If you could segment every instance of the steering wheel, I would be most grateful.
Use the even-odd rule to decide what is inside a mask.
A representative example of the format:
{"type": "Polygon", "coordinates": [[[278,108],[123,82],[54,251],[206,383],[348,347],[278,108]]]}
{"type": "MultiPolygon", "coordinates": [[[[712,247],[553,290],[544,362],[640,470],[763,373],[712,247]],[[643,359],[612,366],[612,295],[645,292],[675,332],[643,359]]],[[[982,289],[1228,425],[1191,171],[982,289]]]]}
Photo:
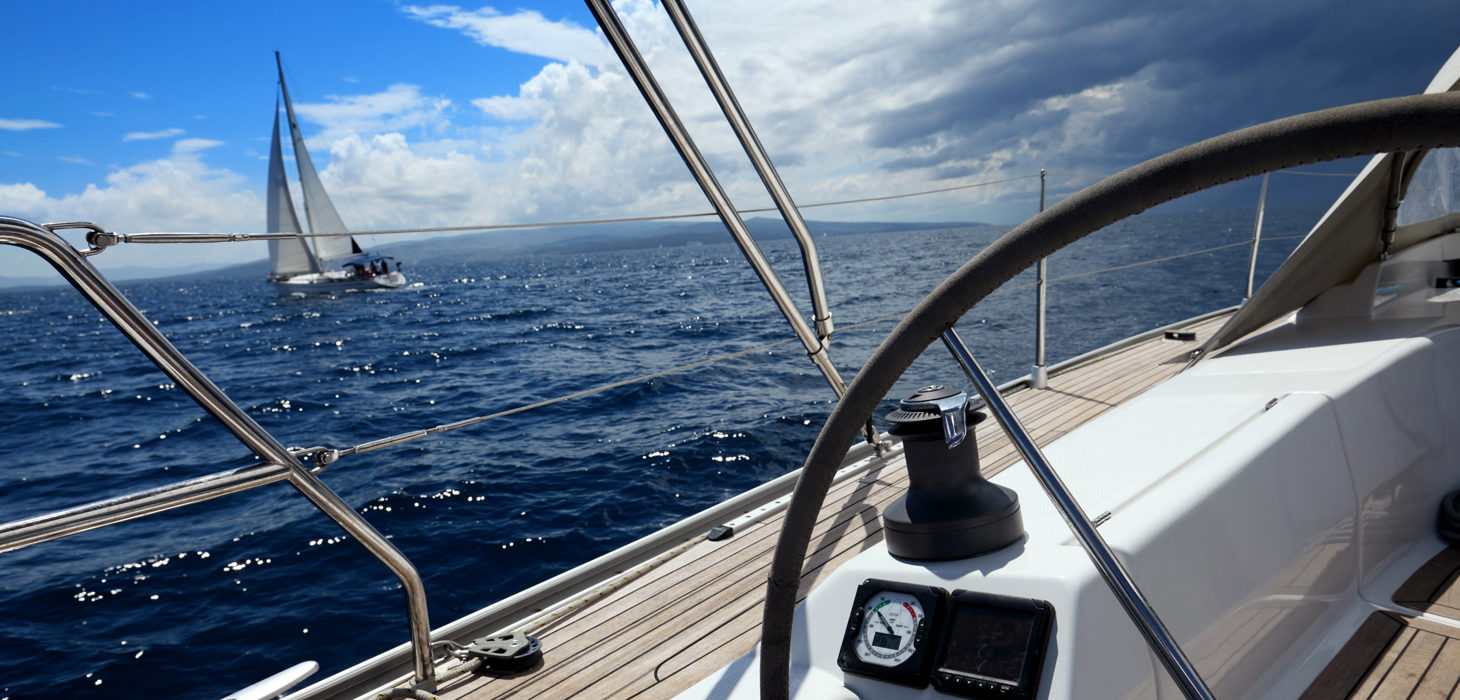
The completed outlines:
{"type": "Polygon", "coordinates": [[[922,351],[981,299],[1040,259],[1112,223],[1178,197],[1262,173],[1310,163],[1376,153],[1405,152],[1460,144],[1460,93],[1450,92],[1367,102],[1285,118],[1230,133],[1182,148],[1128,169],[1079,192],[1020,225],[984,249],[945,280],[904,318],[870,357],[833,410],[804,463],[777,542],[766,589],[760,662],[760,690],[763,698],[788,699],[792,620],[805,556],[817,516],[841,460],[882,398],[922,351]]]}

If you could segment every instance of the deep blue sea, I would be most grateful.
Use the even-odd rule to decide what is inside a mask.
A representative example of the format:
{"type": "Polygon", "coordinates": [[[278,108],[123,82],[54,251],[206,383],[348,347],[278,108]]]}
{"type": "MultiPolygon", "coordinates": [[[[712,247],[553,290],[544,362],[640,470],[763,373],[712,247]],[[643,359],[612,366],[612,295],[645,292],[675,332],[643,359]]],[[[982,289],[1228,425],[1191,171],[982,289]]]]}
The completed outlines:
{"type": "MultiPolygon", "coordinates": [[[[789,338],[791,333],[736,249],[729,244],[545,256],[468,266],[406,264],[406,289],[310,298],[279,297],[261,278],[129,283],[120,288],[195,364],[286,445],[340,447],[519,406],[789,338]]],[[[560,403],[372,453],[342,458],[321,477],[408,555],[424,576],[435,627],[799,466],[833,402],[833,395],[795,341],[773,349],[560,403]]],[[[305,659],[320,661],[322,677],[407,640],[403,594],[390,573],[285,483],[0,555],[0,697],[216,698],[305,659]]],[[[68,288],[0,293],[0,491],[9,521],[247,464],[250,454],[68,288]]],[[[1246,246],[1116,272],[1050,283],[1049,358],[1055,362],[1141,331],[1240,301],[1247,276],[1246,246]]],[[[894,322],[850,328],[855,323],[902,313],[1003,229],[975,228],[818,238],[837,333],[830,353],[848,380],[894,322]]],[[[1051,257],[1052,279],[1249,239],[1252,211],[1142,216],[1051,257]]],[[[959,330],[999,383],[1026,374],[1033,360],[1034,297],[1028,272],[965,316],[959,330]]],[[[964,384],[956,365],[935,345],[904,378],[894,398],[930,382],[964,384]]],[[[810,313],[796,247],[788,240],[763,246],[804,311],[810,313]]],[[[1263,234],[1274,239],[1306,232],[1316,212],[1273,210],[1263,234]]],[[[1296,244],[1292,239],[1264,241],[1260,279],[1296,244]]]]}

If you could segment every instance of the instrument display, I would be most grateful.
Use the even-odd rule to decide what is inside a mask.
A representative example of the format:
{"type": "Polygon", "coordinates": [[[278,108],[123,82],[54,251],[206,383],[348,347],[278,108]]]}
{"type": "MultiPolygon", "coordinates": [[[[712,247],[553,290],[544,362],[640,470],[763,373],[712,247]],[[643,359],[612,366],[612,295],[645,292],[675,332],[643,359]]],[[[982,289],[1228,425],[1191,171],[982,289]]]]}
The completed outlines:
{"type": "Polygon", "coordinates": [[[844,670],[903,684],[925,688],[935,652],[936,636],[931,635],[933,620],[941,617],[949,597],[947,592],[940,588],[867,578],[858,588],[838,659],[839,666],[844,670]]]}
{"type": "Polygon", "coordinates": [[[917,631],[920,623],[927,616],[920,602],[915,596],[893,591],[880,591],[864,604],[863,622],[854,646],[857,657],[867,663],[891,667],[904,663],[918,650],[917,631]]]}
{"type": "Polygon", "coordinates": [[[953,593],[944,628],[944,635],[931,676],[932,685],[942,691],[974,698],[1008,698],[1030,700],[1036,698],[1054,615],[1053,607],[1046,601],[960,590],[953,593]]]}
{"type": "Polygon", "coordinates": [[[1035,699],[1054,617],[1054,609],[1047,601],[958,590],[951,595],[941,588],[868,578],[858,587],[837,664],[845,671],[915,687],[932,685],[942,692],[972,698],[1035,699]]]}

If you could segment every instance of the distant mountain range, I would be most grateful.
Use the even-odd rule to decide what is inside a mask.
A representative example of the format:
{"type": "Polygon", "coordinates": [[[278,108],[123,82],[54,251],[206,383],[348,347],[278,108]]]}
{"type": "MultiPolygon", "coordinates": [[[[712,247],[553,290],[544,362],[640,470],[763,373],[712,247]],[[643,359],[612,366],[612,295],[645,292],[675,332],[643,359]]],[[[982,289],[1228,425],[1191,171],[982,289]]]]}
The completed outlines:
{"type": "MultiPolygon", "coordinates": [[[[665,247],[733,242],[723,225],[718,220],[698,222],[638,222],[595,225],[591,227],[561,226],[440,237],[424,240],[372,246],[371,252],[392,256],[405,263],[408,271],[414,265],[444,262],[489,262],[535,254],[587,252],[665,247]]],[[[262,259],[223,267],[197,266],[167,269],[134,267],[107,270],[108,278],[115,282],[150,279],[217,277],[267,277],[268,261],[262,259]]],[[[839,222],[807,221],[808,227],[815,236],[880,233],[976,226],[985,224],[965,222],[839,222]]],[[[790,231],[780,219],[754,218],[746,220],[747,227],[759,242],[791,238],[790,231]]],[[[65,285],[58,277],[0,277],[0,289],[65,285]]]]}

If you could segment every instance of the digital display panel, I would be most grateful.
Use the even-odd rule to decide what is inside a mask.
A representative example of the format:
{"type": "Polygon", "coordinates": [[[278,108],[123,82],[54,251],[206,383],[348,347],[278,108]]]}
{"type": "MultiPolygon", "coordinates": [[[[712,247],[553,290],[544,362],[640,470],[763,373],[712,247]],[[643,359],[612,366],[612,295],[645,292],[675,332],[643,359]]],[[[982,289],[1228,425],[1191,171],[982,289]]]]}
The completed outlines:
{"type": "Polygon", "coordinates": [[[964,603],[954,605],[942,664],[940,670],[1015,685],[1019,684],[1029,651],[1030,640],[1034,630],[1036,613],[964,603]]]}
{"type": "Polygon", "coordinates": [[[873,634],[872,645],[883,649],[896,650],[900,649],[902,640],[901,636],[880,632],[873,634]]]}

